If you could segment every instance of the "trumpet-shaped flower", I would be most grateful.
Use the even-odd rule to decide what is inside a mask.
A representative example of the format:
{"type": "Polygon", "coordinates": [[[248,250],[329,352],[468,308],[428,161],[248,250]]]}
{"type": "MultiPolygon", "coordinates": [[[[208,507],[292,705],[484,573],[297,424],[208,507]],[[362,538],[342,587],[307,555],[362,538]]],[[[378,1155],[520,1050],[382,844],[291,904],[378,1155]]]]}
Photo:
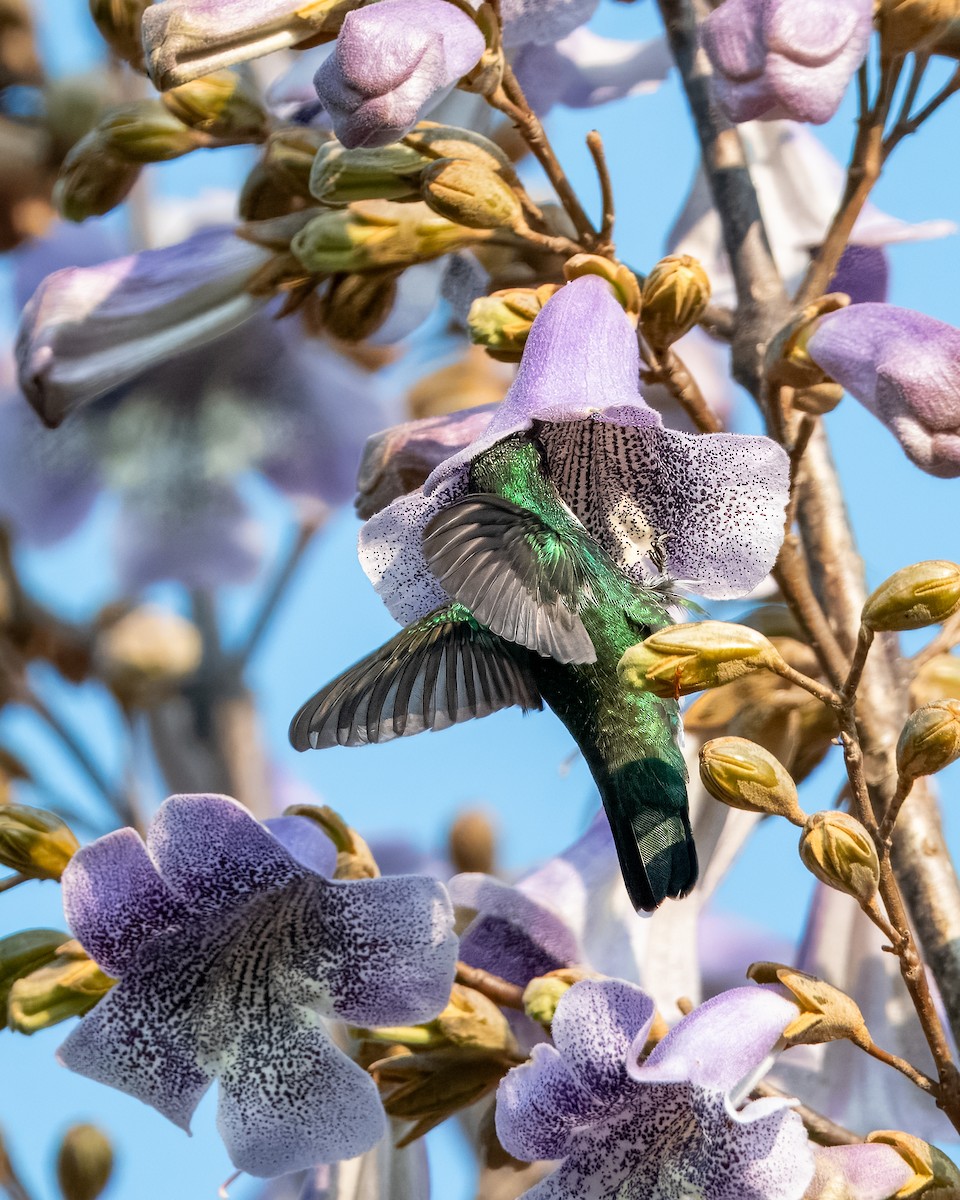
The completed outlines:
{"type": "Polygon", "coordinates": [[[559,494],[590,533],[623,569],[642,582],[652,574],[652,561],[699,593],[717,597],[743,594],[757,585],[771,567],[780,544],[788,467],[783,451],[768,438],[729,434],[693,435],[665,429],[658,414],[645,404],[638,387],[639,363],[636,333],[607,284],[596,276],[584,276],[567,285],[548,301],[534,322],[514,385],[480,437],[436,467],[421,489],[399,498],[368,521],[360,533],[360,561],[393,615],[405,625],[448,601],[426,564],[421,545],[423,529],[434,515],[465,494],[471,460],[490,446],[520,430],[535,430],[559,494]]]}
{"type": "Polygon", "coordinates": [[[64,907],[70,927],[92,958],[119,982],[70,1035],[58,1052],[62,1062],[76,1072],[131,1093],[186,1130],[198,1102],[215,1079],[220,1083],[218,1126],[237,1168],[267,1177],[360,1155],[383,1137],[387,1123],[372,1079],[336,1046],[325,1026],[329,1018],[365,1025],[411,1023],[431,1019],[447,1004],[457,952],[449,900],[441,884],[420,876],[334,882],[316,870],[330,869],[330,848],[320,830],[301,817],[282,819],[274,835],[233,800],[220,796],[173,796],[163,804],[149,829],[145,845],[130,828],[111,833],[77,852],[63,877],[64,907]]]}

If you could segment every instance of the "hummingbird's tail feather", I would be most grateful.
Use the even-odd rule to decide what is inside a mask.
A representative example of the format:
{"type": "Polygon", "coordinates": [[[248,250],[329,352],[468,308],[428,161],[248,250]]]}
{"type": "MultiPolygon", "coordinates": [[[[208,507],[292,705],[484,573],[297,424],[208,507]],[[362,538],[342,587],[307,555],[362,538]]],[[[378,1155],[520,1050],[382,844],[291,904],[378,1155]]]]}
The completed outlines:
{"type": "Polygon", "coordinates": [[[698,864],[687,808],[685,782],[681,773],[660,759],[651,758],[630,763],[607,777],[601,787],[601,794],[613,836],[626,888],[634,908],[651,912],[667,898],[682,898],[690,892],[697,880],[698,864]],[[671,796],[667,803],[663,803],[665,791],[671,796]]]}
{"type": "Polygon", "coordinates": [[[288,737],[296,750],[377,743],[433,729],[440,729],[517,704],[525,710],[542,708],[541,695],[523,655],[479,625],[462,605],[452,604],[436,610],[402,630],[396,637],[336,678],[303,705],[292,721],[288,737]]]}
{"type": "Polygon", "coordinates": [[[589,585],[580,564],[579,548],[568,532],[559,531],[535,513],[494,494],[474,494],[444,509],[425,527],[423,549],[429,567],[449,595],[470,610],[477,620],[501,637],[562,663],[588,663],[596,660],[596,651],[577,610],[589,585]]]}

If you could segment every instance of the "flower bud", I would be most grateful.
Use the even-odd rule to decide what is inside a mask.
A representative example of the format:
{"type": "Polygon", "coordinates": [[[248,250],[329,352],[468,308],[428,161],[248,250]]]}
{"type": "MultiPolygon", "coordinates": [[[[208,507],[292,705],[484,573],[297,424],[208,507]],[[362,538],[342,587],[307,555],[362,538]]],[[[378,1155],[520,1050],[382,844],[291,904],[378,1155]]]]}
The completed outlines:
{"type": "Polygon", "coordinates": [[[343,210],[324,213],[312,219],[291,241],[290,249],[308,271],[321,274],[350,273],[394,267],[403,268],[441,256],[487,235],[483,232],[467,229],[430,212],[424,204],[391,205],[368,202],[343,210]]]}
{"type": "Polygon", "coordinates": [[[200,665],[203,650],[202,639],[197,627],[179,615],[151,605],[144,605],[129,612],[103,630],[97,638],[94,655],[97,669],[113,692],[124,703],[135,705],[162,698],[169,693],[172,687],[194,673],[200,665]]]}
{"type": "Polygon", "coordinates": [[[807,819],[801,837],[799,847],[801,859],[810,871],[825,884],[855,897],[863,905],[871,902],[877,890],[880,872],[878,856],[873,840],[860,822],[845,812],[823,811],[814,814],[807,819]]]}
{"type": "Polygon", "coordinates": [[[74,222],[82,222],[90,217],[103,215],[122,203],[132,189],[140,174],[141,166],[122,157],[108,148],[96,130],[92,131],[74,145],[63,160],[53,191],[53,203],[64,218],[74,222]]]}
{"type": "Polygon", "coordinates": [[[882,50],[888,55],[902,55],[919,50],[928,49],[948,28],[953,20],[960,17],[960,3],[956,0],[878,0],[875,18],[880,34],[882,50]]]}
{"type": "Polygon", "coordinates": [[[883,1130],[870,1132],[865,1141],[870,1144],[885,1144],[894,1148],[914,1172],[914,1177],[898,1191],[893,1199],[926,1196],[931,1200],[950,1200],[960,1194],[960,1171],[942,1151],[919,1138],[901,1131],[883,1130]]]}
{"type": "Polygon", "coordinates": [[[932,560],[906,567],[894,573],[870,595],[865,604],[862,615],[863,623],[875,631],[902,631],[921,628],[944,621],[960,609],[960,566],[952,562],[941,560],[932,560]]]}
{"type": "Polygon", "coordinates": [[[922,664],[910,685],[910,701],[912,710],[942,700],[960,696],[960,656],[948,653],[935,655],[922,664]]]}
{"type": "Polygon", "coordinates": [[[531,979],[523,993],[524,1013],[547,1029],[551,1025],[559,1002],[574,984],[585,978],[593,977],[592,973],[576,968],[562,968],[531,979]]]}
{"type": "Polygon", "coordinates": [[[398,143],[382,147],[347,149],[336,142],[328,142],[319,148],[312,162],[309,179],[309,191],[316,199],[330,206],[343,205],[357,201],[377,199],[398,201],[416,199],[420,196],[419,175],[432,160],[414,148],[398,143]]]}
{"type": "Polygon", "coordinates": [[[143,100],[115,107],[102,117],[95,132],[105,147],[128,162],[143,163],[166,161],[188,154],[200,144],[196,133],[184,125],[158,100],[143,100]]]}
{"type": "Polygon", "coordinates": [[[105,974],[84,952],[79,942],[74,940],[64,944],[50,963],[18,979],[11,988],[8,1001],[8,1021],[11,1029],[28,1035],[89,1011],[116,982],[105,974]]]}
{"type": "Polygon", "coordinates": [[[792,404],[795,409],[813,415],[822,415],[832,411],[838,406],[844,395],[843,386],[829,381],[798,388],[792,398],[792,404]]]}
{"type": "Polygon", "coordinates": [[[10,991],[16,980],[51,962],[56,956],[58,949],[69,940],[69,933],[50,929],[32,929],[19,932],[0,939],[0,1031],[7,1025],[7,1004],[10,991]]]}
{"type": "Polygon", "coordinates": [[[372,335],[384,322],[392,310],[396,301],[398,274],[392,270],[386,272],[335,276],[319,300],[320,325],[331,335],[347,343],[359,342],[372,335]]]}
{"type": "Polygon", "coordinates": [[[292,126],[277,130],[268,137],[264,150],[263,164],[270,175],[280,187],[305,200],[311,200],[310,181],[315,155],[327,145],[333,145],[321,131],[298,126],[292,126]]]}
{"type": "Polygon", "coordinates": [[[549,298],[560,290],[558,285],[544,284],[537,288],[514,288],[498,291],[474,301],[468,314],[468,333],[473,343],[484,346],[493,357],[500,361],[519,362],[534,320],[549,298]]]}
{"type": "Polygon", "coordinates": [[[98,31],[113,52],[137,71],[143,71],[145,66],[141,36],[141,24],[143,13],[152,0],[89,0],[90,12],[98,31]]]}
{"type": "Polygon", "coordinates": [[[63,1200],[96,1200],[106,1187],[113,1169],[113,1154],[110,1142],[102,1131],[90,1124],[79,1124],[71,1127],[65,1134],[57,1156],[57,1176],[63,1200]]]}
{"type": "Polygon", "coordinates": [[[786,769],[774,755],[757,744],[740,737],[720,737],[707,742],[700,749],[700,777],[708,793],[719,801],[732,807],[755,813],[782,815],[795,824],[803,826],[807,816],[799,806],[796,785],[786,769]]]}
{"type": "Polygon", "coordinates": [[[65,867],[79,847],[78,841],[66,823],[54,814],[41,809],[15,804],[5,804],[0,809],[0,863],[30,878],[59,880],[65,867]]]}
{"type": "Polygon", "coordinates": [[[295,804],[285,809],[283,815],[305,817],[317,823],[331,840],[337,850],[337,862],[333,877],[337,879],[358,879],[379,877],[380,871],[366,842],[355,830],[348,826],[341,816],[330,807],[302,804],[295,804]]]}
{"type": "Polygon", "coordinates": [[[656,264],[643,283],[642,292],[641,326],[645,339],[656,352],[660,353],[690,330],[701,317],[709,302],[711,291],[710,282],[700,262],[691,255],[667,256],[656,264]]]}
{"type": "Polygon", "coordinates": [[[606,280],[611,286],[635,328],[639,320],[642,304],[641,290],[636,274],[625,265],[597,255],[587,254],[578,254],[565,261],[563,268],[564,278],[569,282],[584,275],[595,274],[606,280]]]}
{"type": "Polygon", "coordinates": [[[781,657],[767,638],[749,627],[716,621],[667,626],[626,651],[617,667],[620,680],[625,686],[652,692],[657,695],[673,698],[725,684],[758,668],[784,665],[781,657]]]}
{"type": "Polygon", "coordinates": [[[910,780],[922,776],[935,774],[960,758],[960,700],[948,699],[924,706],[911,714],[904,726],[897,744],[896,755],[898,772],[903,779],[910,780]]]}
{"type": "Polygon", "coordinates": [[[412,419],[436,418],[466,409],[501,402],[509,386],[510,376],[504,368],[496,364],[480,345],[468,348],[461,358],[422,377],[408,391],[406,401],[407,411],[412,419]]]}
{"type": "Polygon", "coordinates": [[[861,1046],[869,1045],[871,1040],[861,1011],[855,1002],[843,992],[818,978],[785,965],[768,962],[755,962],[747,969],[747,977],[760,984],[779,984],[787,990],[800,1009],[800,1015],[785,1028],[782,1036],[789,1045],[818,1044],[835,1040],[848,1039],[861,1046]]]}
{"type": "Polygon", "coordinates": [[[422,121],[404,136],[401,143],[422,155],[427,162],[445,159],[464,160],[487,168],[511,183],[516,179],[515,169],[511,161],[501,148],[487,138],[471,130],[422,121]]]}
{"type": "Polygon", "coordinates": [[[460,1046],[493,1050],[510,1050],[516,1048],[516,1043],[508,1022],[501,1010],[494,1002],[476,990],[454,983],[447,1007],[429,1024],[437,1028],[447,1042],[460,1046]]]}
{"type": "Polygon", "coordinates": [[[495,871],[496,848],[496,830],[488,813],[481,810],[468,810],[459,814],[451,826],[448,837],[449,857],[455,873],[476,873],[491,874],[495,871]]]}
{"type": "Polygon", "coordinates": [[[232,71],[219,71],[175,87],[159,96],[163,105],[181,125],[218,139],[242,142],[258,142],[266,138],[268,117],[256,89],[241,75],[232,71]]]}
{"type": "Polygon", "coordinates": [[[464,160],[440,159],[425,169],[421,176],[421,194],[431,209],[450,220],[467,227],[476,229],[523,228],[525,224],[521,204],[516,192],[499,175],[479,164],[464,160]]]}

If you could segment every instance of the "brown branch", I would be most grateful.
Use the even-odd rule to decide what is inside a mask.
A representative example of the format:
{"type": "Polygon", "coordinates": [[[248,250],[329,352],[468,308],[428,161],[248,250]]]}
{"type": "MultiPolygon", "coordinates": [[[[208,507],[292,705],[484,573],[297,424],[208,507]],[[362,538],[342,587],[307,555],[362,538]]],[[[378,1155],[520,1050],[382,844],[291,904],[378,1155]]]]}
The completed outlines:
{"type": "Polygon", "coordinates": [[[13,889],[28,880],[28,876],[17,873],[0,881],[0,893],[13,889]]]}
{"type": "Polygon", "coordinates": [[[903,138],[917,131],[924,122],[935,113],[946,100],[960,89],[960,66],[944,87],[914,116],[898,121],[883,143],[883,156],[884,162],[903,138]]]}
{"type": "MultiPolygon", "coordinates": [[[[823,1146],[831,1146],[854,1145],[863,1143],[864,1138],[856,1134],[813,1109],[803,1104],[795,1104],[792,1109],[799,1114],[812,1141],[823,1146]]],[[[789,1093],[783,1091],[764,1080],[755,1086],[751,1095],[755,1098],[792,1098],[789,1093]]]]}
{"type": "Polygon", "coordinates": [[[651,370],[643,374],[643,382],[649,384],[661,384],[684,410],[699,431],[707,433],[721,432],[724,427],[718,415],[706,400],[698,384],[684,363],[671,349],[667,349],[659,358],[647,347],[644,352],[651,364],[651,370]]]}
{"type": "Polygon", "coordinates": [[[479,968],[473,967],[459,960],[456,969],[456,982],[479,992],[500,1006],[523,1011],[523,989],[518,986],[479,968]]]}
{"type": "Polygon", "coordinates": [[[592,130],[587,134],[586,143],[593,159],[600,187],[602,206],[602,221],[599,233],[599,241],[596,248],[598,253],[612,253],[613,247],[612,238],[615,220],[615,204],[611,177],[601,136],[598,131],[592,130]]]}

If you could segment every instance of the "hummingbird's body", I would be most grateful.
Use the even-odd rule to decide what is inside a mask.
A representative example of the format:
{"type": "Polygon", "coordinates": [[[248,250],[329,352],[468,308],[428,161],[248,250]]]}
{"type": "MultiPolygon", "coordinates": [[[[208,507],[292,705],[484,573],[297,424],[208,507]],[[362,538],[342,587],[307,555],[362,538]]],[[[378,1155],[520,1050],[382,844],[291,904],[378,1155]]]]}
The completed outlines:
{"type": "Polygon", "coordinates": [[[680,724],[677,703],[622,687],[616,667],[625,650],[669,622],[661,593],[636,585],[599,546],[563,502],[551,480],[535,432],[507,437],[476,457],[470,467],[468,497],[448,507],[426,527],[423,544],[427,564],[455,603],[414,623],[379,652],[342,675],[309,702],[294,721],[290,734],[295,746],[354,744],[440,727],[511,704],[534,708],[542,698],[566,725],[586,759],[604,801],[629,895],[637,908],[653,909],[665,898],[687,895],[696,880],[697,865],[687,812],[685,765],[676,740],[680,724]]]}

